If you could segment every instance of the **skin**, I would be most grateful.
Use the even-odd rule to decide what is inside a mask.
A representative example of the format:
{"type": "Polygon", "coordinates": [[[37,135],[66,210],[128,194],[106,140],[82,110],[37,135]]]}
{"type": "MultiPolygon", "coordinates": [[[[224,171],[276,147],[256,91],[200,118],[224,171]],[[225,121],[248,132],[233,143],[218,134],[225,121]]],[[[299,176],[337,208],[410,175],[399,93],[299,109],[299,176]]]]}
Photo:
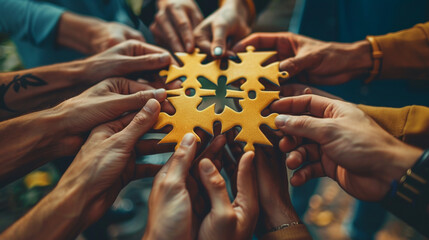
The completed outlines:
{"type": "Polygon", "coordinates": [[[158,43],[174,52],[186,52],[190,53],[194,51],[195,43],[193,33],[193,29],[203,21],[203,16],[197,4],[194,0],[158,0],[157,2],[158,10],[153,23],[150,28],[155,38],[158,43]]]}
{"type": "Polygon", "coordinates": [[[13,81],[16,76],[22,76],[30,74],[42,80],[46,84],[39,86],[34,86],[28,85],[25,89],[23,83],[18,91],[13,91],[13,85],[6,91],[1,100],[6,105],[8,109],[4,108],[0,109],[0,119],[7,119],[31,111],[43,109],[47,107],[53,106],[66,99],[76,95],[96,83],[109,77],[122,76],[132,73],[159,69],[168,65],[173,61],[169,53],[162,49],[151,45],[133,40],[129,40],[113,47],[101,53],[85,59],[66,63],[62,63],[14,72],[0,73],[0,85],[7,85],[13,81]]]}
{"type": "MultiPolygon", "coordinates": [[[[0,162],[0,183],[6,184],[51,160],[76,154],[79,150],[87,135],[94,127],[117,118],[128,112],[135,112],[142,108],[150,98],[154,98],[160,102],[164,101],[166,97],[165,89],[153,90],[150,86],[120,78],[118,79],[110,79],[103,81],[79,95],[47,110],[36,112],[6,121],[0,122],[0,130],[1,136],[11,136],[0,140],[2,146],[0,162]]],[[[158,147],[155,141],[143,145],[139,151],[143,153],[152,148],[159,150],[166,147],[158,147]]]]}
{"type": "Polygon", "coordinates": [[[135,165],[135,146],[140,137],[151,128],[156,121],[160,110],[160,104],[154,98],[146,101],[143,108],[136,114],[129,114],[117,120],[100,125],[94,129],[70,166],[62,177],[53,191],[49,194],[23,217],[6,230],[0,237],[6,239],[28,239],[40,235],[44,239],[73,239],[83,230],[102,216],[105,211],[109,208],[122,188],[126,186],[131,180],[146,177],[154,176],[161,166],[151,165],[135,165]]]}
{"type": "Polygon", "coordinates": [[[219,58],[224,57],[228,54],[232,55],[232,51],[228,53],[232,46],[246,36],[251,32],[250,25],[251,21],[248,7],[244,0],[228,0],[219,9],[209,16],[194,29],[194,34],[196,46],[206,53],[210,53],[215,58],[219,58]],[[215,49],[219,47],[221,52],[220,56],[215,54],[215,49]]]}
{"type": "Polygon", "coordinates": [[[84,54],[89,55],[99,53],[109,48],[127,40],[133,39],[141,42],[145,42],[143,35],[138,31],[124,24],[113,22],[106,22],[100,19],[96,18],[79,15],[69,12],[65,12],[61,17],[59,22],[57,38],[58,44],[67,47],[74,49],[84,54]]]}
{"type": "MultiPolygon", "coordinates": [[[[251,235],[256,224],[258,209],[255,175],[252,161],[254,153],[249,153],[243,156],[239,168],[239,193],[232,205],[229,199],[224,181],[213,162],[207,158],[203,158],[194,166],[199,166],[199,176],[209,196],[211,209],[199,225],[192,206],[199,204],[193,200],[188,179],[192,170],[192,163],[196,150],[196,139],[194,135],[188,133],[183,139],[179,148],[159,172],[155,178],[149,201],[149,209],[148,224],[143,239],[195,239],[224,239],[228,238],[241,239],[248,239],[251,235]]],[[[225,138],[217,138],[218,143],[213,144],[225,144],[225,138]]],[[[216,152],[210,150],[212,157],[216,152]]]]}
{"type": "Polygon", "coordinates": [[[291,77],[297,77],[301,82],[308,83],[326,85],[334,85],[343,83],[359,77],[364,77],[368,75],[373,65],[371,54],[371,47],[369,42],[365,40],[352,43],[347,43],[325,42],[306,37],[288,32],[289,33],[256,33],[251,35],[236,45],[233,49],[234,52],[244,52],[247,46],[252,45],[258,50],[275,50],[279,53],[273,60],[280,61],[280,70],[288,72],[291,77]]]}
{"type": "MultiPolygon", "coordinates": [[[[405,173],[417,160],[423,151],[419,149],[405,144],[387,133],[368,116],[354,105],[346,102],[313,95],[300,96],[284,98],[272,104],[271,110],[285,115],[281,115],[276,118],[276,125],[285,135],[289,135],[304,139],[301,145],[290,153],[285,164],[292,169],[296,169],[305,163],[307,164],[295,172],[291,179],[291,185],[296,186],[301,185],[313,178],[327,176],[338,182],[343,189],[356,198],[369,201],[380,201],[390,189],[390,185],[393,180],[399,180],[405,173]]],[[[290,142],[284,137],[279,144],[281,151],[289,152],[290,142]]]]}

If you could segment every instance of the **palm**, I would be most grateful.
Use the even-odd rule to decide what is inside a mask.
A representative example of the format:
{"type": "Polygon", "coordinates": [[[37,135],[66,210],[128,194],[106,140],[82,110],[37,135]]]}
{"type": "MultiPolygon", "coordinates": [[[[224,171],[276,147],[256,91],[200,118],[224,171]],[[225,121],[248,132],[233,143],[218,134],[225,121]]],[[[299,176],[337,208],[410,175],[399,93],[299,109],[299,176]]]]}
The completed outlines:
{"type": "Polygon", "coordinates": [[[359,199],[367,201],[380,201],[387,191],[386,187],[380,180],[373,177],[368,177],[361,174],[354,173],[339,165],[328,156],[322,156],[321,162],[325,172],[327,176],[337,181],[340,186],[347,192],[351,195],[359,199]]]}

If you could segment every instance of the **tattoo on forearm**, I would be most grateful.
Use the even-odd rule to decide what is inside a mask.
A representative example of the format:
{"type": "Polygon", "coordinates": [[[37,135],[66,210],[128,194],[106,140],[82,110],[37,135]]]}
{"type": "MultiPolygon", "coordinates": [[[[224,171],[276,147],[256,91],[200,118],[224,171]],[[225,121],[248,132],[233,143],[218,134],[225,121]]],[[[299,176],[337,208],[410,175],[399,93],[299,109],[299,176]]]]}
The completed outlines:
{"type": "Polygon", "coordinates": [[[23,89],[27,89],[27,86],[40,86],[47,85],[47,82],[46,82],[42,79],[33,75],[34,74],[25,74],[21,76],[17,75],[15,76],[12,81],[7,84],[4,84],[0,85],[0,109],[3,109],[11,112],[15,112],[7,106],[5,102],[5,96],[8,90],[12,87],[17,94],[22,86],[23,89]]]}

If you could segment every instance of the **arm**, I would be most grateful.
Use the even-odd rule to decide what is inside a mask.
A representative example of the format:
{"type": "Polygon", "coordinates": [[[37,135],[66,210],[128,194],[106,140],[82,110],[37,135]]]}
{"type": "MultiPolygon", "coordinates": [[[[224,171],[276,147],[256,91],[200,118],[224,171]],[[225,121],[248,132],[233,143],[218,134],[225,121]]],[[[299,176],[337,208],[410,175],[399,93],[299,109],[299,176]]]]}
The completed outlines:
{"type": "Polygon", "coordinates": [[[375,107],[363,105],[358,105],[359,108],[367,114],[379,125],[385,130],[402,141],[409,144],[422,148],[429,148],[429,143],[427,139],[429,139],[429,108],[422,106],[409,106],[400,108],[375,107]]]}
{"type": "Polygon", "coordinates": [[[9,120],[0,122],[0,136],[7,136],[0,139],[1,148],[0,153],[0,184],[4,185],[48,161],[61,157],[76,154],[89,131],[96,126],[109,120],[117,118],[126,112],[131,112],[141,108],[146,100],[152,97],[162,102],[166,96],[164,89],[144,91],[151,87],[136,82],[123,79],[109,79],[98,84],[79,95],[66,101],[51,109],[33,113],[9,120]]]}
{"type": "Polygon", "coordinates": [[[21,39],[25,39],[37,46],[41,46],[56,45],[56,31],[59,20],[64,11],[63,9],[55,5],[43,2],[38,2],[26,0],[4,0],[0,9],[1,18],[0,19],[0,32],[9,34],[15,38],[21,39]]]}
{"type": "MultiPolygon", "coordinates": [[[[130,114],[118,120],[100,125],[92,131],[87,141],[61,179],[56,188],[22,218],[1,234],[0,239],[28,239],[32,238],[43,239],[73,239],[82,231],[101,217],[114,201],[122,188],[126,186],[131,180],[154,175],[160,167],[155,165],[136,165],[134,147],[141,136],[155,123],[160,110],[160,105],[156,100],[152,99],[145,102],[145,106],[136,114],[130,114]]],[[[154,154],[153,150],[144,154],[154,154]]]]}
{"type": "Polygon", "coordinates": [[[117,44],[130,39],[133,39],[144,42],[145,40],[142,34],[138,31],[124,24],[113,22],[106,22],[97,18],[79,15],[69,12],[64,12],[59,22],[57,38],[57,43],[64,46],[74,49],[85,54],[93,54],[101,52],[117,44]]]}
{"type": "Polygon", "coordinates": [[[380,73],[378,78],[383,79],[404,79],[425,80],[429,80],[429,23],[419,24],[409,29],[381,36],[376,36],[375,39],[383,55],[380,73]]]}
{"type": "Polygon", "coordinates": [[[117,76],[123,76],[130,73],[158,69],[169,64],[171,60],[170,55],[164,50],[148,44],[132,40],[130,40],[109,49],[101,53],[87,59],[41,67],[33,69],[7,73],[0,73],[0,119],[4,119],[22,113],[39,109],[43,107],[55,105],[59,102],[76,94],[72,89],[77,88],[81,90],[108,77],[117,76]]]}

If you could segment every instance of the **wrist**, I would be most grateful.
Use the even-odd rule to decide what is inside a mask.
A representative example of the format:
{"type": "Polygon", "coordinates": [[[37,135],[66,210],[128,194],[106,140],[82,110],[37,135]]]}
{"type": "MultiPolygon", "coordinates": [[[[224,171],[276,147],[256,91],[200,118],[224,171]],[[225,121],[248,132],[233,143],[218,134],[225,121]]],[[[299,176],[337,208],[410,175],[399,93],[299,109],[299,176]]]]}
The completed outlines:
{"type": "Polygon", "coordinates": [[[351,44],[348,50],[351,57],[352,55],[350,68],[347,70],[351,71],[360,72],[360,75],[364,76],[369,74],[372,68],[373,64],[373,60],[371,56],[372,52],[371,50],[371,46],[369,42],[365,40],[361,41],[359,41],[351,44]]]}
{"type": "Polygon", "coordinates": [[[390,184],[393,180],[399,181],[409,168],[410,168],[414,165],[422,154],[423,150],[404,144],[406,143],[399,142],[396,146],[390,147],[389,154],[387,154],[388,158],[390,155],[390,159],[385,159],[385,176],[387,177],[386,181],[390,184]]]}
{"type": "Polygon", "coordinates": [[[262,207],[261,212],[262,218],[262,222],[261,222],[263,229],[260,229],[264,232],[268,231],[283,224],[289,224],[295,222],[301,222],[297,214],[293,208],[291,203],[289,199],[286,204],[281,201],[279,204],[270,204],[266,207],[262,207]],[[279,205],[276,207],[274,206],[279,205]]]}

